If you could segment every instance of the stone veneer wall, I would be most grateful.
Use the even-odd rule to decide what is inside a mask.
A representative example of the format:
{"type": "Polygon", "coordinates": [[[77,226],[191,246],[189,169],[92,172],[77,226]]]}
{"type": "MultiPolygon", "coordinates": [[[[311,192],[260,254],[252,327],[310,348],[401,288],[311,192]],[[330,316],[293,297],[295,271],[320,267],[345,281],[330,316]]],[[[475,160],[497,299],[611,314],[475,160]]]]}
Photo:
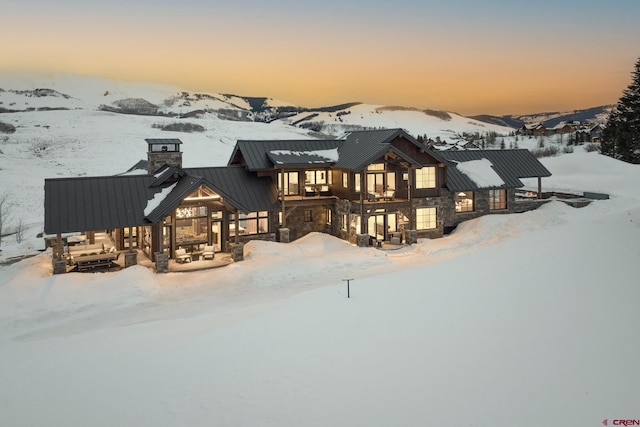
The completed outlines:
{"type": "MultiPolygon", "coordinates": [[[[327,211],[328,207],[324,206],[300,206],[291,211],[289,215],[286,219],[286,226],[290,231],[290,242],[298,239],[311,232],[323,232],[332,231],[331,229],[327,230],[327,211]],[[307,223],[304,219],[304,212],[311,209],[311,216],[312,220],[307,223]]],[[[339,220],[334,216],[333,220],[335,227],[335,222],[339,220]]]]}
{"type": "Polygon", "coordinates": [[[443,192],[443,197],[445,200],[443,212],[444,222],[444,227],[453,227],[464,221],[470,220],[482,216],[489,214],[498,214],[513,213],[516,208],[515,199],[515,189],[507,189],[506,195],[507,199],[507,208],[502,210],[490,210],[490,203],[489,190],[478,190],[474,191],[474,211],[470,212],[455,212],[455,192],[449,191],[445,189],[443,192]]]}
{"type": "MultiPolygon", "coordinates": [[[[436,208],[436,228],[431,230],[417,230],[417,237],[422,238],[439,238],[444,235],[445,217],[443,214],[446,199],[442,197],[430,197],[426,198],[421,198],[413,199],[414,214],[416,208],[436,208]]],[[[406,241],[406,236],[403,236],[403,240],[406,241]]]]}
{"type": "Polygon", "coordinates": [[[175,166],[182,167],[182,152],[148,152],[148,164],[147,169],[150,174],[154,173],[160,168],[165,165],[175,166]]]}

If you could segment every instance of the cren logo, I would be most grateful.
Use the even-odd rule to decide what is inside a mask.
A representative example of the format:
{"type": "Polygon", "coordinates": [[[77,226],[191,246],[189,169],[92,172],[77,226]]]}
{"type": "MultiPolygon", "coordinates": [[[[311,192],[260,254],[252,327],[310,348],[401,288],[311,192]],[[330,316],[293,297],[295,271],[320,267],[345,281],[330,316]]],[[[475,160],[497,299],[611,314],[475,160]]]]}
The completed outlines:
{"type": "Polygon", "coordinates": [[[608,426],[608,419],[604,419],[602,422],[602,423],[604,426],[608,426]]]}

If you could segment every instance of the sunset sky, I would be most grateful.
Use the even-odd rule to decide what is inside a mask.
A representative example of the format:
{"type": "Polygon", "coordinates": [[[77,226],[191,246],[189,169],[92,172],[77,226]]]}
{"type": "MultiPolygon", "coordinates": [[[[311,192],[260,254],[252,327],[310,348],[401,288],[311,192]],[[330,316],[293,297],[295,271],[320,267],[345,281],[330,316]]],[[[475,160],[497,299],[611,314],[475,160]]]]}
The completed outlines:
{"type": "Polygon", "coordinates": [[[374,104],[399,105],[455,111],[464,114],[516,114],[590,107],[616,102],[629,83],[635,60],[640,56],[640,0],[483,0],[327,0],[310,3],[288,0],[256,0],[234,1],[200,0],[113,0],[98,2],[83,0],[2,0],[0,69],[15,72],[74,72],[124,80],[174,84],[186,90],[270,97],[310,107],[356,101],[374,104]]]}

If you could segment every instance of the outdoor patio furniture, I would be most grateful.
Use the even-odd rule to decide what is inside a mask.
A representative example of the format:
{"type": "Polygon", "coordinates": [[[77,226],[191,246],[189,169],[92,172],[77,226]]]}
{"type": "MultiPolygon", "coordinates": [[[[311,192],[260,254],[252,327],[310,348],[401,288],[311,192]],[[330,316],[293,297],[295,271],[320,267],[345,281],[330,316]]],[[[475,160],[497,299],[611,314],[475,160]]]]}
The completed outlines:
{"type": "Polygon", "coordinates": [[[213,245],[209,246],[210,245],[205,245],[202,254],[202,258],[206,260],[207,259],[214,259],[215,255],[215,250],[213,245]]]}
{"type": "Polygon", "coordinates": [[[176,249],[175,254],[176,262],[181,263],[191,262],[192,260],[191,254],[186,252],[186,249],[176,249]]]}
{"type": "Polygon", "coordinates": [[[76,261],[77,271],[81,271],[92,270],[103,268],[110,268],[113,262],[119,258],[120,253],[111,252],[105,253],[93,255],[84,255],[77,258],[76,261]]]}

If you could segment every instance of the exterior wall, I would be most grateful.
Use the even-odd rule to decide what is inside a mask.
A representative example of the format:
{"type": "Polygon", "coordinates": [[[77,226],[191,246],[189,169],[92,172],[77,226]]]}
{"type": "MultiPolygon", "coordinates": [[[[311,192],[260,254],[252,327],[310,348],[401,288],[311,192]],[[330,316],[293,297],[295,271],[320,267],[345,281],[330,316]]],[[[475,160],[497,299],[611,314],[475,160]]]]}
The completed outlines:
{"type": "Polygon", "coordinates": [[[516,208],[515,199],[515,189],[507,189],[507,208],[502,210],[490,210],[489,190],[478,190],[474,191],[474,211],[470,212],[455,212],[455,192],[446,190],[443,193],[443,199],[445,199],[443,211],[444,223],[444,227],[453,227],[464,221],[470,220],[482,216],[490,214],[496,214],[513,213],[516,208]]]}
{"type": "Polygon", "coordinates": [[[412,199],[413,213],[415,216],[415,209],[420,208],[429,208],[433,207],[436,208],[436,223],[437,225],[435,229],[427,230],[417,230],[417,237],[422,238],[430,238],[430,239],[443,237],[445,224],[445,214],[446,210],[445,207],[447,199],[443,197],[430,197],[426,198],[412,199]]]}
{"type": "MultiPolygon", "coordinates": [[[[307,206],[291,207],[287,208],[287,213],[286,226],[290,231],[290,241],[293,241],[311,232],[324,232],[331,231],[326,228],[327,222],[327,209],[334,210],[329,207],[324,205],[311,206],[307,206]],[[311,221],[305,221],[304,215],[307,210],[311,210],[311,221]]],[[[333,220],[336,221],[337,219],[334,212],[333,220]]]]}

